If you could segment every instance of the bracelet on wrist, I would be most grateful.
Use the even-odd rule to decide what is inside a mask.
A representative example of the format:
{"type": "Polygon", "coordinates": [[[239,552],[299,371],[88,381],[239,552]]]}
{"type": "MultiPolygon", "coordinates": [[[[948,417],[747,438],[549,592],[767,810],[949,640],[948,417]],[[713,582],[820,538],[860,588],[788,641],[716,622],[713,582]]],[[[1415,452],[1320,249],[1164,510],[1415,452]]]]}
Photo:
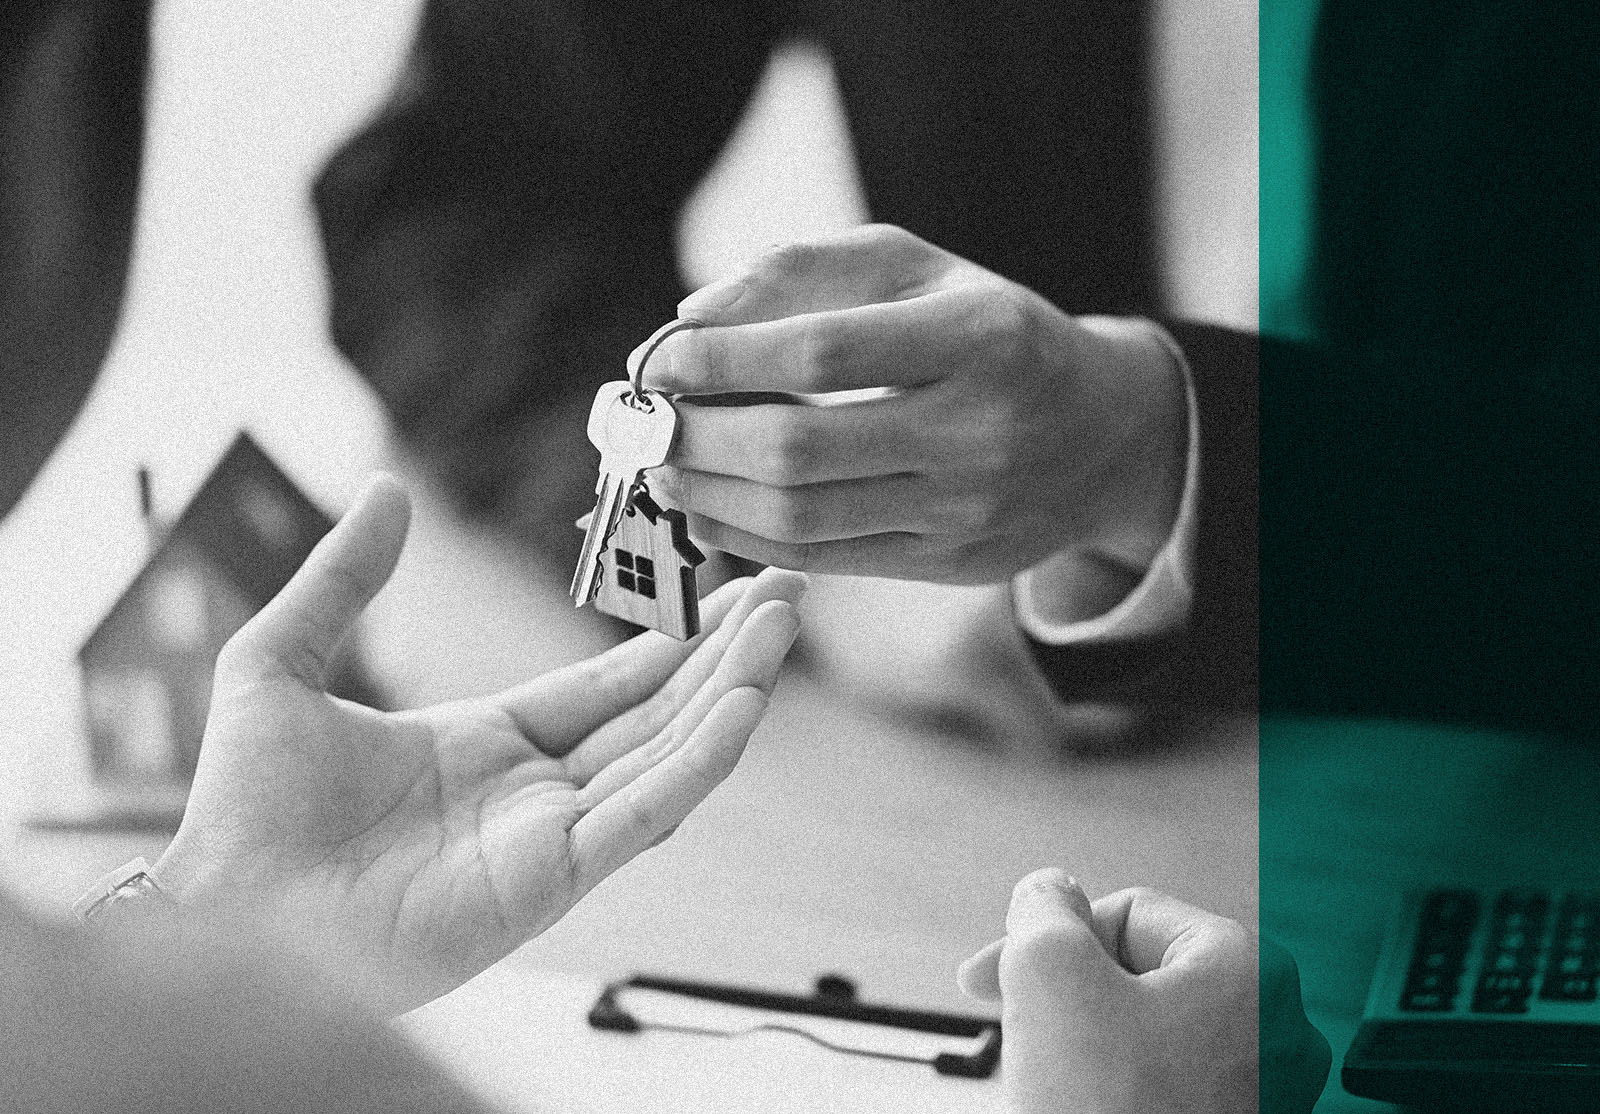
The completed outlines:
{"type": "Polygon", "coordinates": [[[164,892],[151,874],[148,862],[142,857],[137,857],[104,875],[89,887],[73,904],[72,913],[80,923],[89,923],[101,917],[113,906],[138,902],[164,906],[173,906],[172,899],[164,892]]]}

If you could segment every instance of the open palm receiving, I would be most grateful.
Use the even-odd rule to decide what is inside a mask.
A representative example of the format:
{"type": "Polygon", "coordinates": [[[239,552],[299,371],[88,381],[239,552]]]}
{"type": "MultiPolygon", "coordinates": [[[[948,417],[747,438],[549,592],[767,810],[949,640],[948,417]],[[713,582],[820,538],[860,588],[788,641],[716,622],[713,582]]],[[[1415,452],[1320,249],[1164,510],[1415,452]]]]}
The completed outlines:
{"type": "Polygon", "coordinates": [[[382,713],[326,695],[326,668],[341,638],[392,573],[410,520],[408,499],[393,480],[379,479],[321,544],[284,591],[230,642],[218,662],[211,714],[190,800],[180,831],[152,873],[181,906],[204,912],[244,912],[310,958],[334,968],[392,1011],[416,1006],[463,983],[556,921],[608,874],[664,837],[730,773],[763,715],[780,665],[794,637],[804,577],[775,570],[724,586],[702,605],[706,634],[683,644],[650,631],[606,653],[493,696],[398,713],[382,713]]]}

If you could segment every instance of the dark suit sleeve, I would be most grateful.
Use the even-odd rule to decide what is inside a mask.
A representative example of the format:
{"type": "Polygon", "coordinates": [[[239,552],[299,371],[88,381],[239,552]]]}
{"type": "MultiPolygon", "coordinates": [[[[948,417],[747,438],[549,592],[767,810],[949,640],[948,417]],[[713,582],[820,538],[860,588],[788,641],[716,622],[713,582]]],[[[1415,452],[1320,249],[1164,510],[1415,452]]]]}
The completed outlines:
{"type": "Polygon", "coordinates": [[[1259,513],[1257,480],[1256,342],[1241,335],[1172,326],[1190,358],[1200,403],[1202,471],[1194,605],[1189,625],[1160,639],[1032,649],[1038,663],[1065,700],[1118,700],[1162,707],[1248,705],[1255,695],[1266,714],[1398,718],[1516,729],[1593,733],[1600,716],[1600,454],[1593,434],[1600,422],[1593,329],[1571,329],[1523,367],[1475,368],[1438,349],[1337,348],[1268,338],[1260,340],[1259,513]]]}
{"type": "Polygon", "coordinates": [[[428,461],[468,509],[494,510],[519,480],[567,492],[549,520],[570,522],[592,495],[592,454],[584,438],[585,415],[597,384],[622,374],[627,353],[671,313],[683,290],[674,260],[677,211],[721,147],[757,80],[771,48],[771,26],[757,4],[700,5],[684,0],[625,0],[613,4],[429,0],[409,63],[386,108],[335,155],[314,188],[331,280],[332,329],[337,345],[377,390],[404,442],[428,461]]]}
{"type": "Polygon", "coordinates": [[[1064,645],[1031,642],[1034,658],[1062,700],[1131,703],[1178,709],[1193,706],[1253,706],[1257,681],[1257,337],[1220,327],[1169,321],[1164,324],[1184,351],[1192,373],[1198,406],[1201,452],[1193,608],[1185,626],[1157,637],[1064,645]]]}
{"type": "Polygon", "coordinates": [[[1570,349],[1486,369],[1422,349],[1390,353],[1277,345],[1263,350],[1263,376],[1270,378],[1262,440],[1262,699],[1265,710],[1305,715],[1378,716],[1593,734],[1600,721],[1600,547],[1600,453],[1594,445],[1600,406],[1593,355],[1570,349]]]}
{"type": "Polygon", "coordinates": [[[149,6],[144,0],[39,0],[0,6],[0,426],[0,517],[21,496],[88,394],[109,345],[121,306],[141,161],[149,6]]]}

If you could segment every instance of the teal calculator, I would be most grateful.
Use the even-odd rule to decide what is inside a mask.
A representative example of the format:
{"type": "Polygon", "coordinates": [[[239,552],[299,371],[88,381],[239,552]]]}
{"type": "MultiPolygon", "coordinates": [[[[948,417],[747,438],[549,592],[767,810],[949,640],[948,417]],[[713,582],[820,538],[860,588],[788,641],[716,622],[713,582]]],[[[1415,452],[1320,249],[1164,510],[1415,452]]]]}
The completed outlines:
{"type": "Polygon", "coordinates": [[[1600,886],[1592,888],[1442,888],[1408,894],[1387,935],[1358,1032],[1343,1062],[1341,1080],[1349,1093],[1428,1110],[1501,1112],[1600,1112],[1600,886]]]}

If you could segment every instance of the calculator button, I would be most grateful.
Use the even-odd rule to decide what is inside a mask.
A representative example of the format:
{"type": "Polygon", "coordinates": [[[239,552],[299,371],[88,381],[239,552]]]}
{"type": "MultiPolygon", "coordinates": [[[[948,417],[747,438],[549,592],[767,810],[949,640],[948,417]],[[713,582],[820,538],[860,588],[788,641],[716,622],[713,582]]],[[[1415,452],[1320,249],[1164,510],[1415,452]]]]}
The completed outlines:
{"type": "Polygon", "coordinates": [[[1473,1012],[1505,1014],[1524,1013],[1528,1011],[1528,995],[1524,993],[1520,994],[1500,993],[1479,993],[1474,996],[1472,1007],[1473,1012]]]}
{"type": "Polygon", "coordinates": [[[1477,991],[1478,995],[1507,994],[1526,996],[1531,993],[1532,983],[1532,973],[1501,974],[1490,973],[1482,976],[1478,983],[1477,991]]]}
{"type": "Polygon", "coordinates": [[[1594,975],[1600,967],[1600,961],[1593,955],[1566,953],[1553,953],[1547,968],[1548,971],[1565,976],[1577,976],[1594,975]]]}
{"type": "Polygon", "coordinates": [[[1561,953],[1570,954],[1584,954],[1595,955],[1600,954],[1600,937],[1574,932],[1569,932],[1564,934],[1558,933],[1553,942],[1553,947],[1561,953]]]}
{"type": "Polygon", "coordinates": [[[1415,973],[1406,980],[1405,992],[1421,992],[1425,993],[1442,992],[1453,995],[1457,989],[1458,979],[1455,973],[1415,973]]]}
{"type": "Polygon", "coordinates": [[[1486,955],[1483,965],[1485,971],[1499,974],[1530,973],[1537,967],[1537,953],[1529,948],[1517,951],[1506,951],[1492,952],[1486,955]]]}
{"type": "Polygon", "coordinates": [[[1597,997],[1597,981],[1594,974],[1584,976],[1547,975],[1540,995],[1541,1000],[1556,1001],[1585,1002],[1595,1001],[1597,997]]]}
{"type": "Polygon", "coordinates": [[[1419,991],[1404,993],[1399,1004],[1402,1010],[1418,1012],[1447,1012],[1452,1009],[1454,995],[1437,992],[1423,992],[1419,991]]]}
{"type": "Polygon", "coordinates": [[[1464,952],[1440,949],[1419,953],[1413,965],[1414,970],[1435,972],[1444,971],[1459,970],[1464,952]]]}

